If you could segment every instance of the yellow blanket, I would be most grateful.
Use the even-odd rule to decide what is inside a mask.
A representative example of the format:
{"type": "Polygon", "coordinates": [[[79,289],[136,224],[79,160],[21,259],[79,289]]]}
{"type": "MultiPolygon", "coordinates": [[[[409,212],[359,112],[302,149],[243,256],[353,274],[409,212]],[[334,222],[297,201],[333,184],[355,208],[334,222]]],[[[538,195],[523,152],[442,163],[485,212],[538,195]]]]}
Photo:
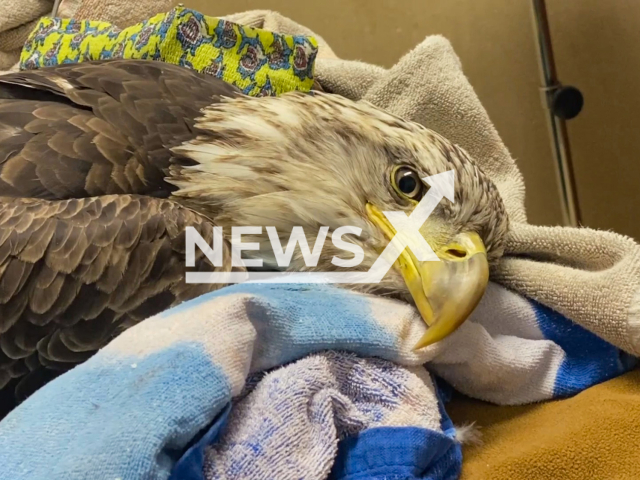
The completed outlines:
{"type": "Polygon", "coordinates": [[[460,396],[447,405],[447,410],[454,422],[459,424],[474,421],[481,427],[483,443],[463,448],[463,472],[461,480],[640,480],[640,370],[636,370],[586,390],[573,398],[540,404],[513,407],[497,406],[460,396]]]}

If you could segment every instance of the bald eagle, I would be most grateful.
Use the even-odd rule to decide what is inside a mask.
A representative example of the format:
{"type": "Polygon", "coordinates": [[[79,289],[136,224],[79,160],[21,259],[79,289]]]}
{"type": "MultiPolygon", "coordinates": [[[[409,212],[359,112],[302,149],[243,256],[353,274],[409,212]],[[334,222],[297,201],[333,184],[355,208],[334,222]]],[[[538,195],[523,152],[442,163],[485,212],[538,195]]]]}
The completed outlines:
{"type": "MultiPolygon", "coordinates": [[[[419,231],[441,261],[421,262],[406,248],[380,284],[353,284],[346,288],[398,298],[414,304],[430,327],[419,348],[455,331],[477,304],[487,284],[489,264],[501,257],[508,220],[497,189],[462,149],[432,131],[363,102],[354,102],[334,94],[292,92],[276,97],[249,98],[221,80],[173,65],[149,61],[117,60],[66,65],[0,76],[0,388],[21,400],[55,376],[90,357],[123,330],[160,311],[222,286],[185,283],[186,271],[233,271],[227,243],[222,266],[214,267],[202,253],[196,253],[195,266],[185,267],[185,228],[191,225],[210,243],[214,224],[222,227],[227,240],[233,226],[262,226],[261,232],[252,236],[261,248],[248,254],[263,260],[265,267],[278,269],[265,227],[274,227],[284,240],[295,226],[302,226],[309,243],[314,244],[320,227],[329,226],[329,233],[346,224],[361,228],[361,234],[348,237],[364,251],[363,261],[351,270],[368,270],[397,231],[381,212],[402,211],[409,215],[430,188],[422,178],[450,170],[455,172],[455,202],[441,201],[419,231]]],[[[327,260],[346,253],[327,243],[316,267],[308,267],[296,252],[288,269],[334,271],[342,268],[327,260]]]]}

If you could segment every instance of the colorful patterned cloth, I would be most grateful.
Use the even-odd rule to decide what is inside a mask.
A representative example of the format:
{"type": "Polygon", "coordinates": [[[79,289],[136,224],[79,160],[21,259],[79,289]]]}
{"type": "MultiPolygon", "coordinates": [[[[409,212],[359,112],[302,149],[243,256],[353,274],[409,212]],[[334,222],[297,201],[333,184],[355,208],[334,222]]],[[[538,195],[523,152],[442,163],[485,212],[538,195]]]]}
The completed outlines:
{"type": "Polygon", "coordinates": [[[560,315],[493,283],[468,321],[444,341],[417,352],[412,349],[425,328],[415,309],[401,302],[356,293],[330,285],[244,283],[207,294],[148,319],[120,335],[91,359],[46,385],[0,422],[0,480],[139,480],[288,479],[325,480],[404,479],[455,480],[461,472],[462,452],[446,410],[447,386],[432,379],[437,375],[455,388],[471,396],[503,404],[529,403],[571,395],[629,370],[637,361],[560,315]],[[347,353],[325,353],[328,349],[347,353]]]}
{"type": "Polygon", "coordinates": [[[157,15],[138,24],[122,30],[107,22],[43,18],[31,34],[21,53],[20,69],[33,69],[65,63],[76,63],[81,61],[123,58],[158,60],[191,68],[197,71],[216,76],[240,88],[245,94],[254,96],[275,95],[294,90],[309,92],[314,84],[313,70],[317,51],[317,41],[310,37],[285,35],[240,25],[224,20],[206,16],[198,12],[178,7],[168,13],[157,15]]]}

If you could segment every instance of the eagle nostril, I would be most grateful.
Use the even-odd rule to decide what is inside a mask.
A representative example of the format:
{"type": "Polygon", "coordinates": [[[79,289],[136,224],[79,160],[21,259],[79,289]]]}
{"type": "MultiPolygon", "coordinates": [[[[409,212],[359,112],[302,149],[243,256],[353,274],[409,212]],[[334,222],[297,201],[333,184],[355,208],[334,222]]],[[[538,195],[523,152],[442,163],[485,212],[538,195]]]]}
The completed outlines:
{"type": "Polygon", "coordinates": [[[460,258],[464,258],[467,256],[467,252],[461,249],[451,248],[447,249],[446,253],[451,256],[453,257],[460,258]]]}

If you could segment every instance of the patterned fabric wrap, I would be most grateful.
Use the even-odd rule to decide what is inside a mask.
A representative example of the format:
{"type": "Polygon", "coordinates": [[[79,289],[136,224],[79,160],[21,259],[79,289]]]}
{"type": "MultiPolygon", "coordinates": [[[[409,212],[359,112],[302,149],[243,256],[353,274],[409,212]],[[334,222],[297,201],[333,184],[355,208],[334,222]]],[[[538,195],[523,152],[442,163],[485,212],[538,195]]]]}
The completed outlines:
{"type": "Polygon", "coordinates": [[[107,22],[83,20],[42,18],[24,45],[20,61],[20,69],[33,69],[67,63],[75,63],[84,61],[128,58],[156,60],[183,66],[218,77],[240,88],[245,94],[254,96],[277,95],[289,91],[310,91],[314,82],[314,64],[317,52],[317,41],[310,37],[285,35],[233,23],[181,7],[177,7],[168,13],[158,15],[123,30],[107,22]]]}

